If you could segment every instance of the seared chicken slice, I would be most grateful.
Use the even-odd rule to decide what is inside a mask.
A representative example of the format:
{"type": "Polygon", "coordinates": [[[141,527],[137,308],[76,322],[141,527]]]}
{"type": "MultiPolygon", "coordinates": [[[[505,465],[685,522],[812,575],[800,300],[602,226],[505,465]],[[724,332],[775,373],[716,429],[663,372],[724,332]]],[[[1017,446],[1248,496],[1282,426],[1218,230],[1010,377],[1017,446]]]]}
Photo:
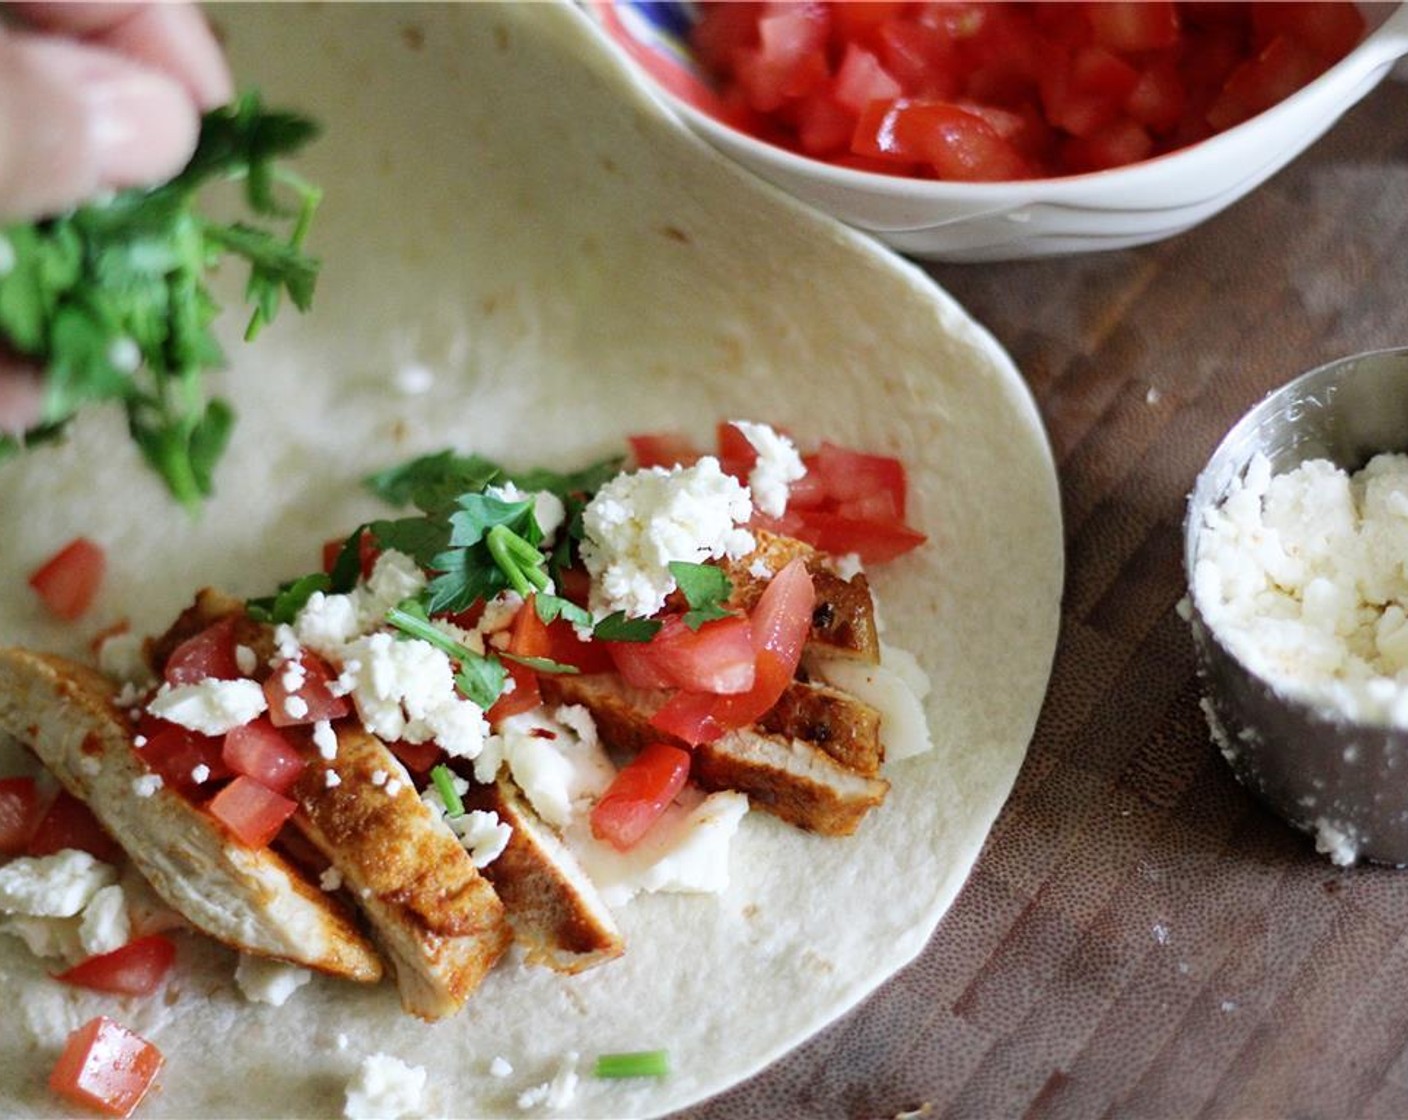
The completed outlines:
{"type": "Polygon", "coordinates": [[[766,588],[770,578],[798,556],[803,558],[811,575],[816,598],[807,645],[812,652],[878,664],[880,653],[873,601],[864,572],[845,579],[830,568],[828,558],[803,542],[755,529],[756,549],[744,557],[720,563],[733,585],[730,606],[747,611],[753,607],[766,588]]]}
{"type": "Polygon", "coordinates": [[[166,903],[205,933],[240,950],[281,959],[360,982],[374,982],[382,976],[382,962],[343,908],[274,851],[246,847],[234,841],[215,820],[172,788],[158,788],[148,796],[139,796],[133,784],[151,773],[133,744],[133,730],[127,715],[113,704],[114,688],[106,678],[79,664],[18,649],[0,650],[0,729],[29,746],[70,793],[84,801],[166,903]]]}
{"type": "Polygon", "coordinates": [[[875,708],[840,689],[815,681],[792,681],[775,706],[756,722],[758,730],[808,742],[820,748],[842,765],[865,776],[876,776],[885,757],[880,734],[881,716],[875,708]]]}
{"type": "MultiPolygon", "coordinates": [[[[752,804],[804,829],[828,835],[847,835],[854,832],[867,812],[885,799],[889,782],[848,769],[815,744],[796,737],[747,728],[728,732],[713,743],[692,746],[691,778],[705,790],[733,789],[746,794],[752,804]]],[[[613,674],[544,675],[539,682],[550,702],[583,704],[592,714],[603,741],[633,753],[652,741],[668,738],[648,723],[651,715],[663,700],[665,693],[630,688],[613,674]]]]}
{"type": "Polygon", "coordinates": [[[513,830],[506,849],[482,870],[507,908],[516,941],[525,948],[527,962],[545,965],[559,972],[576,973],[613,959],[625,950],[624,940],[611,914],[576,859],[534,811],[509,778],[500,778],[494,785],[473,787],[465,797],[466,808],[492,811],[513,830]]]}
{"type": "Polygon", "coordinates": [[[331,864],[372,927],[373,935],[393,966],[403,1007],[426,1021],[456,1013],[511,942],[512,935],[503,904],[442,817],[422,802],[404,767],[382,742],[352,722],[336,727],[336,757],[327,759],[309,745],[308,765],[290,794],[300,804],[292,822],[331,864]]]}

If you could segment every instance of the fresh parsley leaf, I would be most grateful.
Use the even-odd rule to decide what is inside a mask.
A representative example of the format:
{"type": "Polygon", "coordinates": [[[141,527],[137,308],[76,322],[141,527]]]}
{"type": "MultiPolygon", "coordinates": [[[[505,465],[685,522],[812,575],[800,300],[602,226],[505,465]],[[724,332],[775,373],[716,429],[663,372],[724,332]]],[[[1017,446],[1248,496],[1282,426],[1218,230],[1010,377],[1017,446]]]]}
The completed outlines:
{"type": "Polygon", "coordinates": [[[505,659],[525,666],[539,672],[562,675],[580,674],[580,668],[545,657],[540,657],[519,655],[503,652],[499,656],[505,659]]]}
{"type": "Polygon", "coordinates": [[[453,511],[459,498],[465,494],[481,492],[486,486],[503,477],[502,468],[478,455],[460,456],[449,450],[423,456],[370,475],[363,482],[370,491],[395,506],[413,505],[432,517],[453,511]]]}
{"type": "Polygon", "coordinates": [[[641,642],[649,641],[661,629],[661,622],[652,619],[627,617],[624,612],[618,610],[597,621],[593,631],[594,638],[606,641],[641,642]]]}
{"type": "Polygon", "coordinates": [[[455,674],[455,683],[461,694],[487,712],[502,693],[508,675],[506,669],[497,657],[485,656],[461,663],[459,671],[455,674]]]}
{"type": "Polygon", "coordinates": [[[550,624],[560,616],[576,626],[589,627],[593,626],[593,619],[589,611],[566,599],[556,595],[543,592],[534,595],[535,609],[540,620],[545,624],[550,624]]]}
{"type": "Polygon", "coordinates": [[[20,438],[0,438],[0,456],[55,437],[83,407],[102,401],[121,401],[132,437],[173,495],[192,509],[213,491],[215,468],[228,442],[235,416],[227,403],[206,397],[202,375],[225,361],[212,329],[219,310],[205,279],[223,257],[242,258],[250,267],[245,295],[253,309],[245,337],[252,338],[277,314],[284,294],[301,311],[311,305],[319,266],[302,248],[321,193],[279,162],[304,146],[316,133],[316,125],[299,115],[264,108],[258,94],[250,93],[204,117],[196,152],[184,170],[170,182],[152,189],[131,189],[50,219],[0,229],[0,341],[19,356],[41,367],[46,377],[42,424],[20,438]],[[247,206],[262,223],[215,221],[196,212],[200,190],[217,181],[243,181],[247,206]],[[285,223],[290,227],[285,235],[267,227],[285,223]]]}
{"type": "Polygon", "coordinates": [[[730,613],[724,606],[732,591],[732,584],[725,572],[715,565],[670,561],[668,567],[690,608],[682,619],[691,630],[697,631],[705,622],[728,617],[730,613]]]}
{"type": "Polygon", "coordinates": [[[320,591],[327,593],[333,590],[333,580],[326,573],[316,572],[282,584],[276,595],[248,600],[245,606],[252,620],[274,624],[291,624],[314,593],[320,591]]]}

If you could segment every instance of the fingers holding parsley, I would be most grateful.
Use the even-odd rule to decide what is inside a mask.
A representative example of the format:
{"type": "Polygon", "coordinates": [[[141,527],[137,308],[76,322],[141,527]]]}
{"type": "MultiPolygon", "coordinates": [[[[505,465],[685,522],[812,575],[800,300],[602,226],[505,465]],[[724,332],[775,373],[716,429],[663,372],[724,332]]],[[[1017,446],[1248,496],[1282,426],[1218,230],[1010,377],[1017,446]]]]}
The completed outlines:
{"type": "Polygon", "coordinates": [[[310,303],[318,265],[302,248],[320,193],[281,163],[316,132],[306,118],[266,109],[254,93],[234,99],[223,55],[198,10],[186,5],[79,3],[7,5],[8,22],[0,35],[0,139],[0,231],[0,459],[59,435],[78,410],[93,402],[121,402],[133,440],[176,498],[193,509],[211,492],[213,471],[234,422],[231,408],[201,390],[202,374],[225,360],[211,328],[218,308],[204,278],[222,256],[243,258],[250,270],[245,296],[254,309],[245,337],[252,338],[276,314],[285,295],[301,310],[310,303]],[[222,224],[201,216],[197,197],[203,186],[218,180],[242,181],[249,219],[222,224]]]}

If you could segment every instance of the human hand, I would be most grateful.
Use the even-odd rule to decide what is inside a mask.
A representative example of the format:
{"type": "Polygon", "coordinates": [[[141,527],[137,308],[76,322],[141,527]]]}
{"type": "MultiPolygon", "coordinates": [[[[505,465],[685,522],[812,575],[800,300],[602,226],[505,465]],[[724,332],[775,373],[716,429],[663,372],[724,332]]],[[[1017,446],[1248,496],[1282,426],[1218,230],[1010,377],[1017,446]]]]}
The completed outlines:
{"type": "MultiPolygon", "coordinates": [[[[162,181],[178,173],[194,151],[202,112],[230,100],[233,86],[223,53],[200,12],[188,3],[28,3],[4,4],[4,25],[0,27],[0,222],[32,219],[66,209],[104,191],[162,181]]],[[[39,420],[42,387],[37,375],[9,356],[0,354],[0,434],[23,432],[39,420]]]]}

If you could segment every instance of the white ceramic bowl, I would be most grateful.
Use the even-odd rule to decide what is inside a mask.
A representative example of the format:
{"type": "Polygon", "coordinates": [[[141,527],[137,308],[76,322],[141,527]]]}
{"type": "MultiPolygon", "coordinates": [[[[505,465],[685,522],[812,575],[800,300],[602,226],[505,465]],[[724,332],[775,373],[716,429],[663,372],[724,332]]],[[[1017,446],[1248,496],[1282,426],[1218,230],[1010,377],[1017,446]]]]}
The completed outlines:
{"type": "Polygon", "coordinates": [[[795,154],[728,127],[669,90],[691,79],[691,61],[678,33],[691,17],[689,4],[592,1],[602,32],[630,57],[642,79],[696,132],[748,168],[810,204],[917,258],[952,261],[1021,259],[1127,247],[1160,240],[1189,229],[1237,201],[1301,153],[1383,78],[1396,61],[1408,53],[1408,6],[1365,5],[1367,18],[1378,25],[1352,53],[1308,86],[1257,117],[1189,148],[1120,169],[1067,177],[1003,183],[953,183],[909,179],[846,169],[795,154]]]}

